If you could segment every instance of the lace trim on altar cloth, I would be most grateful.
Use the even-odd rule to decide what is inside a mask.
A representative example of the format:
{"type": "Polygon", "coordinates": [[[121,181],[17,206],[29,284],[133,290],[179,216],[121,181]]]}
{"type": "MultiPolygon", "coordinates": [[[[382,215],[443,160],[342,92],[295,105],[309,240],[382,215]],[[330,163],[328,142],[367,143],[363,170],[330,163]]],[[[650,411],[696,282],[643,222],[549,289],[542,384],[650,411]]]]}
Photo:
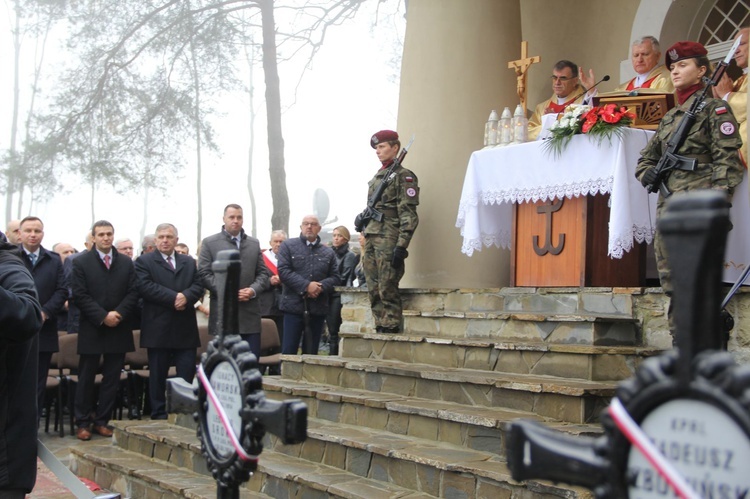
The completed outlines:
{"type": "MultiPolygon", "coordinates": [[[[511,236],[510,231],[503,231],[499,234],[483,234],[478,238],[463,241],[461,252],[465,254],[469,257],[473,256],[474,251],[481,251],[485,247],[494,246],[498,248],[509,249],[511,244],[511,236]]],[[[463,230],[461,232],[463,236],[463,230]]]]}
{"type": "Polygon", "coordinates": [[[483,191],[462,196],[458,211],[456,226],[460,228],[464,226],[467,207],[472,206],[478,206],[480,201],[486,205],[491,205],[503,203],[518,203],[544,201],[554,199],[578,197],[582,196],[611,193],[614,180],[613,175],[605,178],[591,179],[579,182],[529,188],[512,188],[500,190],[483,191]]]}
{"type": "Polygon", "coordinates": [[[623,234],[610,240],[609,256],[614,259],[619,259],[623,258],[624,254],[631,251],[634,245],[634,240],[638,243],[643,243],[652,244],[655,232],[654,228],[643,226],[634,226],[631,228],[631,232],[623,234]]]}

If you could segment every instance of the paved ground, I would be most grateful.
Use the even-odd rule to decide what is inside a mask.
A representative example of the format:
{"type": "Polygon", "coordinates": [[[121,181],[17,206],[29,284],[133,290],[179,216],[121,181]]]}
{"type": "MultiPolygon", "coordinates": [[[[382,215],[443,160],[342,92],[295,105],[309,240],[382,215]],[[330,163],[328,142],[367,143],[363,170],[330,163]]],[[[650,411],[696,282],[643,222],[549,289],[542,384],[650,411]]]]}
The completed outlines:
{"type": "MultiPolygon", "coordinates": [[[[39,458],[38,463],[37,479],[35,487],[31,494],[27,495],[27,499],[77,499],[44,464],[39,458]]],[[[65,436],[61,438],[54,432],[50,428],[50,433],[45,433],[43,427],[39,430],[38,437],[44,444],[63,464],[67,466],[70,458],[70,449],[81,442],[75,436],[71,436],[68,427],[65,436]]],[[[98,493],[102,493],[105,491],[96,491],[98,487],[92,482],[86,482],[90,489],[98,493]]],[[[100,440],[105,441],[112,439],[99,436],[94,434],[91,440],[100,440]]]]}

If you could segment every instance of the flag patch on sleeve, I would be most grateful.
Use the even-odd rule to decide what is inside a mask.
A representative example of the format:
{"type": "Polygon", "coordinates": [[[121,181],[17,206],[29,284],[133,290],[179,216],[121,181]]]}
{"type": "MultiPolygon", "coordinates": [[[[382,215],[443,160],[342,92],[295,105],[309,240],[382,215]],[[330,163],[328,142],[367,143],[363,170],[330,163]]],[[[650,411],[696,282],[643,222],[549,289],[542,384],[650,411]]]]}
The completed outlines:
{"type": "Polygon", "coordinates": [[[405,176],[404,179],[407,182],[413,182],[414,180],[412,176],[405,176]]]}
{"type": "Polygon", "coordinates": [[[724,106],[720,106],[722,107],[718,107],[714,110],[717,115],[721,115],[727,113],[727,108],[724,106]]]}

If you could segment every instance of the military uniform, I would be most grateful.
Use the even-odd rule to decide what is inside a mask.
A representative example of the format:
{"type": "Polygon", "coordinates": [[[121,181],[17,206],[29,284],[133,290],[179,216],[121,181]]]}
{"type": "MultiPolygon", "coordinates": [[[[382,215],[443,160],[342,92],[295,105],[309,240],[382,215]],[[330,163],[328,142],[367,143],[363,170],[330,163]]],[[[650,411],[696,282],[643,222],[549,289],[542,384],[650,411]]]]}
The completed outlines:
{"type": "MultiPolygon", "coordinates": [[[[382,223],[371,219],[364,231],[366,240],[363,261],[363,267],[367,282],[373,317],[377,330],[383,332],[397,332],[401,329],[402,307],[398,286],[404,274],[404,264],[394,267],[392,264],[396,248],[407,248],[419,221],[416,208],[419,203],[419,193],[418,180],[415,174],[401,165],[394,169],[392,179],[386,187],[380,200],[373,208],[383,213],[382,223]]],[[[377,173],[369,183],[368,199],[370,199],[385,175],[390,164],[385,164],[377,173]]]]}
{"type": "MultiPolygon", "coordinates": [[[[743,169],[738,152],[742,143],[737,122],[729,106],[721,99],[707,98],[703,109],[697,113],[696,120],[679,150],[679,155],[697,159],[698,163],[694,171],[675,170],[670,174],[665,183],[668,189],[673,193],[707,188],[725,190],[731,196],[733,189],[742,181],[743,169]]],[[[698,95],[700,91],[691,96],[682,104],[677,106],[668,112],[661,121],[655,135],[641,152],[641,156],[636,169],[636,176],[640,181],[649,169],[655,167],[667,146],[667,142],[698,95]]],[[[662,287],[669,294],[672,289],[666,251],[658,231],[654,240],[657,268],[662,287]]],[[[666,201],[660,193],[657,206],[657,219],[659,219],[666,201]]]]}

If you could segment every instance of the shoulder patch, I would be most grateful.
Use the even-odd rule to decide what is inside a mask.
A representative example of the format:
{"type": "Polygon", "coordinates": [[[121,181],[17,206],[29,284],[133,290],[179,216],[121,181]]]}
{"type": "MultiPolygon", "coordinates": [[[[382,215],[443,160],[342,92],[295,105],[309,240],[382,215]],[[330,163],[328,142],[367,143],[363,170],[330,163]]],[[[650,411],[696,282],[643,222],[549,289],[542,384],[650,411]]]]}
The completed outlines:
{"type": "Polygon", "coordinates": [[[715,109],[715,113],[718,115],[726,114],[727,113],[727,109],[726,106],[720,106],[715,109]]]}
{"type": "Polygon", "coordinates": [[[415,179],[411,176],[405,176],[404,179],[404,181],[409,182],[413,182],[414,180],[415,179]]]}
{"type": "Polygon", "coordinates": [[[415,197],[417,193],[416,189],[414,187],[410,187],[406,189],[406,195],[410,197],[415,197]]]}
{"type": "Polygon", "coordinates": [[[729,136],[734,134],[736,129],[735,125],[731,122],[730,121],[726,121],[722,123],[721,123],[720,127],[719,127],[722,134],[725,135],[729,136]]]}

